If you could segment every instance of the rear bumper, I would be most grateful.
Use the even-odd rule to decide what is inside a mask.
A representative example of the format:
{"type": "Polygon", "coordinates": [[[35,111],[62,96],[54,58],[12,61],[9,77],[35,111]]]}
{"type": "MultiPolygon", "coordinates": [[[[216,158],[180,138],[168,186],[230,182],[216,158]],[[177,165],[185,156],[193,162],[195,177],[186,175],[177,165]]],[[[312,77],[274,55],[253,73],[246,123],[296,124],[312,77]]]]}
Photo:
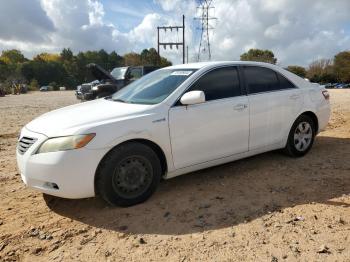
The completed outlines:
{"type": "Polygon", "coordinates": [[[28,136],[37,138],[37,141],[24,154],[20,154],[17,149],[17,162],[23,182],[29,187],[44,193],[60,197],[73,199],[91,197],[95,196],[94,183],[94,179],[96,170],[99,163],[107,151],[107,149],[99,150],[95,150],[83,148],[75,150],[37,154],[34,154],[38,148],[47,138],[46,136],[32,132],[24,128],[20,136],[28,136]]]}
{"type": "Polygon", "coordinates": [[[326,127],[329,121],[331,112],[330,106],[329,102],[324,102],[319,108],[319,109],[316,114],[317,114],[318,122],[318,133],[324,130],[325,130],[326,127]]]}

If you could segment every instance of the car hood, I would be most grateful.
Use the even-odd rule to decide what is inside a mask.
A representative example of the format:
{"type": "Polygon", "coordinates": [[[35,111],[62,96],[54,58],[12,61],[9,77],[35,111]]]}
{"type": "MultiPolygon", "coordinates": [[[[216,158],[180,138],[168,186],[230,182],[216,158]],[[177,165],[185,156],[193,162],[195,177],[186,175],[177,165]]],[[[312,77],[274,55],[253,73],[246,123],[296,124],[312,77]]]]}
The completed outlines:
{"type": "Polygon", "coordinates": [[[147,112],[153,105],[130,104],[106,99],[98,99],[91,101],[77,104],[58,109],[44,114],[35,119],[26,125],[26,128],[31,131],[43,134],[49,137],[63,136],[76,134],[90,130],[99,125],[136,117],[149,114],[147,112]]]}
{"type": "Polygon", "coordinates": [[[107,80],[116,81],[116,80],[113,76],[100,66],[96,64],[92,63],[91,63],[87,65],[87,67],[93,76],[95,78],[100,81],[105,80],[107,80]]]}

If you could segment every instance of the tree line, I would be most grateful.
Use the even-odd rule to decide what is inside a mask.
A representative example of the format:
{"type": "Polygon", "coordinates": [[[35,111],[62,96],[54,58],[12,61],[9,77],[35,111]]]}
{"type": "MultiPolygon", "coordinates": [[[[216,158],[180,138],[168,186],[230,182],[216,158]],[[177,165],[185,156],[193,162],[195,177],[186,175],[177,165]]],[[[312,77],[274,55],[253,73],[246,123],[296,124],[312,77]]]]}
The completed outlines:
{"type": "MultiPolygon", "coordinates": [[[[80,52],[76,55],[68,48],[64,48],[59,54],[47,53],[42,53],[35,56],[31,59],[27,59],[20,51],[15,49],[2,51],[0,58],[0,87],[4,92],[9,92],[13,86],[25,84],[29,85],[30,89],[34,90],[43,85],[50,85],[54,87],[64,86],[70,89],[75,89],[77,85],[87,82],[94,80],[85,66],[91,62],[98,64],[109,71],[116,67],[125,66],[148,65],[158,65],[162,67],[171,65],[170,61],[163,57],[159,57],[157,51],[153,48],[145,49],[140,53],[128,53],[122,56],[113,51],[108,54],[105,50],[80,52]]],[[[337,82],[350,83],[350,51],[344,51],[337,54],[332,59],[321,59],[313,61],[309,66],[305,67],[297,65],[289,65],[286,69],[304,78],[308,78],[311,82],[326,83],[332,83],[337,82]]],[[[239,57],[243,61],[257,61],[277,64],[277,59],[272,51],[268,50],[255,49],[251,49],[239,57]]]]}
{"type": "Polygon", "coordinates": [[[171,65],[170,61],[163,57],[159,57],[157,51],[153,48],[145,49],[140,53],[128,53],[122,56],[113,51],[109,53],[102,49],[98,51],[92,51],[80,52],[76,55],[68,48],[64,48],[60,54],[46,53],[41,53],[35,56],[31,59],[27,59],[20,51],[15,49],[2,51],[0,58],[0,83],[2,89],[8,93],[15,85],[29,84],[29,88],[34,90],[44,85],[50,85],[56,88],[63,85],[69,89],[75,89],[77,85],[86,82],[92,81],[93,79],[86,67],[87,64],[92,63],[98,64],[110,72],[114,67],[144,65],[157,65],[162,67],[171,65]]]}
{"type": "MultiPolygon", "coordinates": [[[[344,51],[337,54],[331,59],[320,59],[316,60],[311,63],[307,67],[303,67],[298,65],[291,65],[285,68],[289,71],[303,78],[308,78],[311,82],[324,83],[335,83],[339,82],[346,83],[350,83],[350,51],[344,51]]],[[[275,64],[277,63],[277,59],[272,51],[268,50],[254,49],[250,49],[249,51],[241,55],[240,58],[243,61],[257,61],[270,63],[275,64]]]]}

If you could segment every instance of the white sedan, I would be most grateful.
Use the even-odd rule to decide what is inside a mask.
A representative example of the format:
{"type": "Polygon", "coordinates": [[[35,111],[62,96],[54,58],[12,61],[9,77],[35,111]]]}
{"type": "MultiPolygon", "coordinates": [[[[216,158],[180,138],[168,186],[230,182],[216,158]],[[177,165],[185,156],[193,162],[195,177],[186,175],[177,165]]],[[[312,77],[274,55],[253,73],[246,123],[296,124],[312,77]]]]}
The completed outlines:
{"type": "Polygon", "coordinates": [[[209,62],[172,66],[158,70],[130,84],[110,97],[66,107],[44,114],[23,127],[19,138],[17,150],[17,160],[23,181],[26,185],[48,194],[66,198],[84,198],[99,195],[111,205],[129,206],[145,201],[155,190],[161,180],[254,155],[271,150],[282,149],[292,157],[301,157],[311,149],[316,134],[327,125],[330,115],[329,93],[323,87],[311,83],[275,65],[255,62],[209,62]]]}

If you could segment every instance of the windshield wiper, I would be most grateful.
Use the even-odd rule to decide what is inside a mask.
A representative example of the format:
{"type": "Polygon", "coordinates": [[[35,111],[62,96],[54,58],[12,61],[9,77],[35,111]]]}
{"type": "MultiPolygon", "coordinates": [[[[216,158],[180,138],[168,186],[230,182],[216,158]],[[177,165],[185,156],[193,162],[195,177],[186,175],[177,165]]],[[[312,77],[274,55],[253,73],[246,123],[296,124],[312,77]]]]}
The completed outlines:
{"type": "Polygon", "coordinates": [[[113,101],[125,103],[128,103],[124,100],[120,99],[113,99],[113,101]]]}

